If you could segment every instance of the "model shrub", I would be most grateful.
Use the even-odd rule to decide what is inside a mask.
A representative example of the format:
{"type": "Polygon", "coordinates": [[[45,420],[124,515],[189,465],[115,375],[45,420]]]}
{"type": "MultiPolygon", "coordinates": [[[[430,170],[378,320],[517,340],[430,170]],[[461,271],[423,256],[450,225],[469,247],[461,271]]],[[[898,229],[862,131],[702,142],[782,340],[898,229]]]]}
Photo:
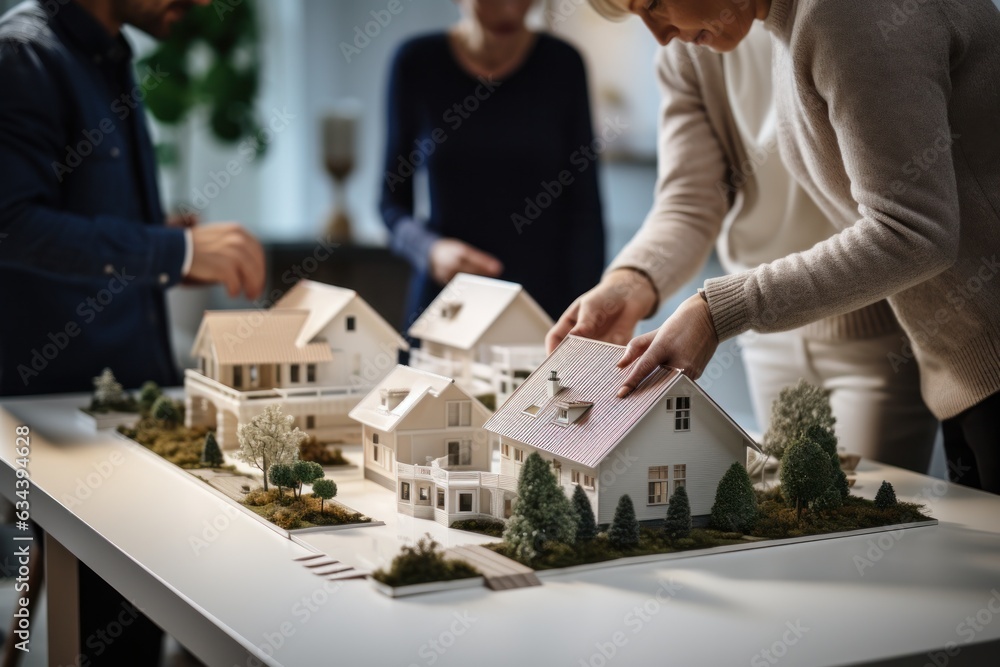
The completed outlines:
{"type": "Polygon", "coordinates": [[[373,573],[373,579],[394,587],[475,577],[480,573],[467,563],[459,560],[446,559],[438,544],[428,536],[420,539],[415,546],[404,546],[399,554],[393,560],[389,569],[379,569],[373,573]]]}
{"type": "Polygon", "coordinates": [[[835,484],[831,484],[827,488],[820,496],[813,501],[812,508],[819,511],[832,510],[843,506],[843,500],[837,487],[835,484]]]}
{"type": "Polygon", "coordinates": [[[608,542],[616,549],[623,551],[633,549],[639,545],[640,529],[636,516],[633,502],[630,496],[626,495],[621,496],[617,505],[611,526],[608,533],[608,542]]]}
{"type": "Polygon", "coordinates": [[[515,557],[525,562],[531,562],[543,549],[546,542],[574,543],[576,534],[577,519],[569,500],[558,483],[550,467],[536,451],[527,457],[522,467],[518,482],[518,496],[504,534],[504,542],[510,546],[515,557]]]}
{"type": "Polygon", "coordinates": [[[665,522],[663,527],[664,533],[671,540],[688,537],[691,533],[692,523],[689,500],[685,486],[681,486],[674,491],[669,501],[668,509],[665,522]]]}
{"type": "Polygon", "coordinates": [[[323,478],[324,474],[322,467],[317,463],[309,461],[297,461],[292,464],[292,473],[295,484],[296,497],[301,497],[302,487],[306,484],[311,484],[323,478]]]}
{"type": "Polygon", "coordinates": [[[151,416],[165,428],[176,428],[180,420],[180,413],[174,400],[167,396],[160,396],[154,403],[151,410],[151,416]]]}
{"type": "Polygon", "coordinates": [[[157,383],[152,381],[147,381],[142,386],[139,392],[138,404],[141,416],[147,416],[151,413],[152,407],[158,398],[162,395],[162,391],[157,383]]]}
{"type": "Polygon", "coordinates": [[[832,431],[835,422],[830,405],[828,392],[801,379],[796,385],[782,389],[772,406],[770,426],[764,437],[764,452],[778,459],[783,459],[787,449],[792,443],[807,432],[813,425],[832,431]]]}
{"type": "Polygon", "coordinates": [[[313,496],[320,499],[320,510],[322,513],[325,500],[329,500],[335,497],[337,493],[337,485],[333,480],[325,479],[320,479],[313,482],[312,487],[313,496]]]}
{"type": "Polygon", "coordinates": [[[780,479],[783,496],[790,502],[795,503],[797,520],[801,520],[801,511],[803,507],[823,494],[832,482],[831,460],[827,453],[811,439],[801,436],[789,446],[784,456],[780,473],[780,479]]]}
{"type": "Polygon", "coordinates": [[[577,523],[576,540],[590,540],[596,537],[597,533],[597,526],[591,503],[585,492],[579,484],[575,485],[572,500],[572,505],[576,515],[577,523]]]}
{"type": "Polygon", "coordinates": [[[327,445],[320,442],[314,435],[308,435],[302,442],[300,446],[299,456],[299,460],[316,462],[322,466],[348,465],[348,461],[343,456],[341,449],[336,448],[331,451],[327,445]]]}
{"type": "Polygon", "coordinates": [[[214,432],[208,432],[206,435],[201,459],[202,463],[210,467],[215,468],[222,466],[224,463],[224,458],[221,450],[217,442],[214,432]]]}
{"type": "Polygon", "coordinates": [[[745,467],[738,462],[734,462],[725,473],[717,486],[714,504],[711,510],[710,524],[715,529],[730,532],[748,533],[758,517],[756,496],[750,479],[745,467]]]}
{"type": "Polygon", "coordinates": [[[269,481],[277,487],[280,496],[283,488],[291,489],[296,486],[297,482],[290,464],[280,463],[270,465],[268,475],[269,481]]]}
{"type": "Polygon", "coordinates": [[[892,485],[888,481],[883,481],[881,484],[874,501],[876,509],[885,509],[893,507],[897,505],[897,499],[892,485]]]}

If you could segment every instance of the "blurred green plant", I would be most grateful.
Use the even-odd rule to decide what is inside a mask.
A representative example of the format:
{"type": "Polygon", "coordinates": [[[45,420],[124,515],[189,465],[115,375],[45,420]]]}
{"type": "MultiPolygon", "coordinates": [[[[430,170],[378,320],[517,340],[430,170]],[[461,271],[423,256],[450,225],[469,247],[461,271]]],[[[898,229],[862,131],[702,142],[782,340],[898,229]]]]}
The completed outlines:
{"type": "MultiPolygon", "coordinates": [[[[230,1],[216,0],[209,5],[192,8],[184,19],[174,26],[168,39],[161,42],[153,52],[139,61],[139,66],[170,73],[159,86],[148,90],[145,102],[150,113],[162,124],[175,126],[181,125],[199,108],[205,108],[212,133],[221,142],[230,144],[259,135],[261,127],[255,107],[261,73],[259,32],[253,0],[230,1]]],[[[176,145],[168,143],[157,147],[158,158],[163,166],[176,166],[181,158],[176,145]]],[[[265,141],[254,141],[253,146],[258,156],[265,151],[265,141]]]]}

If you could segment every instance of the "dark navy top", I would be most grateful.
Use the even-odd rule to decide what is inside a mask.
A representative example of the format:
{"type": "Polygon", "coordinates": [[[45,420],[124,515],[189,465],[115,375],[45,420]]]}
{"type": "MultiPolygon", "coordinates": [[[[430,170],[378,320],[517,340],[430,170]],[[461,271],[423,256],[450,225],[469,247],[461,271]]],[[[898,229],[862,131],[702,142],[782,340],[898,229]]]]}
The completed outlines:
{"type": "Polygon", "coordinates": [[[132,73],[131,50],[122,36],[113,37],[89,14],[74,2],[44,3],[55,12],[49,17],[41,2],[26,2],[0,18],[0,395],[92,390],[92,378],[108,365],[127,388],[150,379],[169,386],[179,382],[168,339],[164,289],[179,282],[186,245],[182,230],[166,229],[156,182],[155,161],[141,102],[145,90],[170,74],[161,72],[132,73]]]}
{"type": "Polygon", "coordinates": [[[477,79],[459,65],[444,32],[411,39],[398,49],[392,65],[388,95],[388,125],[381,206],[382,216],[390,231],[392,249],[408,258],[414,268],[408,303],[408,326],[440,290],[428,273],[428,251],[436,238],[454,237],[496,256],[504,265],[503,279],[520,283],[553,318],[600,279],[604,263],[604,234],[585,67],[575,48],[551,35],[540,34],[522,66],[502,80],[477,79]],[[429,188],[429,219],[414,219],[414,171],[425,171],[429,188]]]}

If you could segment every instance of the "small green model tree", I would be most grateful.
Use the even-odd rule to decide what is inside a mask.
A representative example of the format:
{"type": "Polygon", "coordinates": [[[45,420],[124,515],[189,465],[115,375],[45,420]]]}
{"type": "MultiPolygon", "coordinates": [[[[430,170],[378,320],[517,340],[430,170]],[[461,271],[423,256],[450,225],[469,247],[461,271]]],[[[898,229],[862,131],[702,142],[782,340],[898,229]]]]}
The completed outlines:
{"type": "Polygon", "coordinates": [[[877,493],[874,502],[877,509],[886,509],[894,506],[897,504],[897,500],[894,489],[890,483],[886,481],[883,481],[877,493]]]}
{"type": "Polygon", "coordinates": [[[292,473],[295,484],[293,491],[298,498],[301,498],[302,488],[304,484],[310,484],[324,477],[324,472],[321,466],[316,462],[297,460],[292,466],[292,473]]]}
{"type": "Polygon", "coordinates": [[[394,587],[423,583],[475,577],[480,573],[464,561],[445,558],[437,542],[427,536],[419,540],[415,546],[404,546],[399,554],[394,558],[388,571],[380,569],[373,572],[372,577],[378,581],[394,587]]]}
{"type": "Polygon", "coordinates": [[[284,415],[280,407],[273,404],[247,422],[239,426],[237,432],[240,448],[237,457],[262,471],[264,483],[264,491],[268,491],[268,472],[271,465],[278,463],[291,463],[297,460],[300,443],[306,434],[292,425],[293,419],[290,415],[284,415]]]}
{"type": "Polygon", "coordinates": [[[800,437],[787,448],[782,464],[780,475],[782,494],[785,498],[795,503],[798,521],[800,521],[803,506],[820,497],[831,484],[830,458],[818,444],[806,437],[800,437]]]}
{"type": "Polygon", "coordinates": [[[180,421],[180,413],[174,400],[167,396],[160,396],[153,405],[151,411],[151,415],[162,427],[170,429],[176,428],[180,421]]]}
{"type": "Polygon", "coordinates": [[[710,523],[712,527],[722,531],[746,533],[751,530],[758,516],[757,502],[751,481],[745,467],[738,462],[733,462],[720,481],[716,490],[715,500],[711,512],[710,523]]]}
{"type": "Polygon", "coordinates": [[[104,368],[101,375],[93,378],[94,391],[92,404],[92,408],[101,409],[113,409],[127,402],[127,396],[124,391],[122,386],[116,379],[110,368],[104,368]]]}
{"type": "Polygon", "coordinates": [[[528,563],[535,558],[549,541],[571,544],[575,541],[577,520],[569,500],[559,485],[550,467],[536,451],[527,457],[520,473],[518,484],[518,497],[504,533],[504,541],[512,550],[515,557],[528,563]]]}
{"type": "Polygon", "coordinates": [[[337,493],[337,486],[334,481],[325,478],[314,481],[312,485],[313,495],[321,500],[321,514],[324,510],[324,501],[329,500],[335,497],[337,493]]]}
{"type": "Polygon", "coordinates": [[[590,501],[581,486],[576,484],[572,498],[572,505],[576,515],[577,523],[576,540],[590,540],[596,537],[597,533],[597,528],[596,521],[590,501]]]}
{"type": "Polygon", "coordinates": [[[279,496],[283,494],[283,488],[294,488],[297,482],[290,464],[284,463],[277,463],[270,466],[268,474],[269,481],[273,484],[278,487],[279,496]]]}
{"type": "Polygon", "coordinates": [[[689,500],[685,485],[681,486],[674,491],[670,499],[663,529],[667,537],[672,540],[688,537],[691,531],[692,523],[689,500]]]}
{"type": "Polygon", "coordinates": [[[224,457],[215,437],[215,433],[210,431],[206,434],[201,459],[203,464],[215,468],[222,466],[224,463],[224,457]]]}
{"type": "Polygon", "coordinates": [[[139,397],[138,402],[141,416],[147,416],[151,413],[152,407],[158,398],[162,395],[162,391],[157,383],[152,381],[147,381],[142,386],[139,392],[139,397]]]}
{"type": "MultiPolygon", "coordinates": [[[[799,437],[804,434],[814,425],[832,431],[835,422],[829,400],[828,392],[801,379],[796,385],[782,389],[772,406],[770,426],[764,437],[764,452],[782,461],[787,448],[799,437]]],[[[834,440],[834,455],[836,452],[836,444],[834,440]]]]}
{"type": "Polygon", "coordinates": [[[820,511],[835,509],[843,505],[843,501],[836,485],[831,484],[821,495],[812,502],[812,509],[820,511]]]}
{"type": "Polygon", "coordinates": [[[638,546],[640,537],[640,528],[635,513],[634,505],[630,496],[626,494],[619,499],[608,535],[609,543],[616,549],[623,551],[632,549],[638,546]]]}

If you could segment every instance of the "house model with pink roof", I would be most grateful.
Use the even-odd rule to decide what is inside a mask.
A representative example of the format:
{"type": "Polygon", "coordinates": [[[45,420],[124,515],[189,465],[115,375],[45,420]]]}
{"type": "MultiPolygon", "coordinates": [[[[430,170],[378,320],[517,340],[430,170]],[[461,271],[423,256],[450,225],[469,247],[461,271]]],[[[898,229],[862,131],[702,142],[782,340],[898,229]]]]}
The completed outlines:
{"type": "Polygon", "coordinates": [[[671,494],[680,486],[686,486],[693,518],[710,514],[719,481],[734,461],[745,465],[747,447],[760,451],[758,444],[696,384],[676,369],[660,368],[651,374],[625,399],[616,396],[627,372],[617,367],[625,347],[570,336],[531,374],[484,425],[501,449],[499,475],[517,478],[526,457],[535,451],[551,464],[560,484],[569,496],[579,483],[591,501],[598,524],[610,524],[621,495],[632,497],[638,521],[664,519],[671,494]]]}
{"type": "Polygon", "coordinates": [[[302,279],[268,310],[206,311],[191,350],[199,367],[185,371],[185,425],[214,428],[217,441],[224,450],[237,448],[236,428],[275,403],[294,418],[296,426],[323,441],[341,439],[356,431],[358,426],[347,414],[397,363],[398,352],[409,347],[395,329],[354,291],[302,279]]]}
{"type": "Polygon", "coordinates": [[[495,395],[495,405],[500,404],[545,357],[544,338],[553,324],[552,320],[520,285],[511,282],[459,273],[443,290],[413,324],[407,334],[421,342],[420,348],[411,351],[409,366],[456,379],[454,380],[474,396],[495,395]]]}

